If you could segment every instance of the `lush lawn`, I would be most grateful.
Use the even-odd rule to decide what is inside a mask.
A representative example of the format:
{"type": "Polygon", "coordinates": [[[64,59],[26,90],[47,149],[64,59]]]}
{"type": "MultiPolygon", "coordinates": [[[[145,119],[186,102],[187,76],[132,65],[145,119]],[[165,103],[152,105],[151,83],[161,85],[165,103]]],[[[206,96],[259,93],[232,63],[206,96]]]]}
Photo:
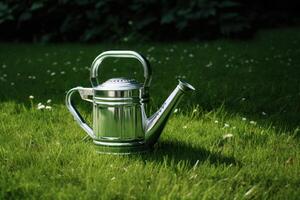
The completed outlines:
{"type": "MultiPolygon", "coordinates": [[[[247,41],[230,41],[226,40],[160,44],[156,43],[144,44],[105,44],[91,45],[73,44],[43,45],[21,44],[0,44],[0,199],[78,199],[159,199],[298,199],[300,194],[300,29],[290,29],[265,31],[257,35],[255,39],[247,41]],[[198,89],[192,96],[184,98],[177,113],[172,116],[153,152],[142,155],[122,156],[102,155],[96,154],[91,141],[82,140],[86,134],[74,121],[64,104],[65,91],[76,86],[89,86],[89,67],[94,58],[101,52],[110,49],[130,49],[143,53],[149,58],[153,68],[153,80],[151,89],[152,105],[153,111],[159,106],[177,84],[177,77],[185,78],[198,89]],[[36,110],[38,102],[52,106],[52,110],[36,110]],[[30,95],[35,96],[31,103],[29,99],[30,95]],[[48,98],[53,101],[47,104],[48,98]]],[[[140,66],[135,61],[109,60],[100,71],[100,76],[103,81],[111,77],[128,76],[143,80],[140,66]]],[[[90,119],[91,105],[82,102],[81,109],[85,116],[90,119]]]]}

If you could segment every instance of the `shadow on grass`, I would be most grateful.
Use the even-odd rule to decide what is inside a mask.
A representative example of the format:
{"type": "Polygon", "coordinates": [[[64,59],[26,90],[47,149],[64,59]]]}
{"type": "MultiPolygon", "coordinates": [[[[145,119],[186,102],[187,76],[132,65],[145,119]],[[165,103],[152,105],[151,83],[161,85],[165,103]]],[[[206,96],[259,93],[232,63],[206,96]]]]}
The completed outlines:
{"type": "Polygon", "coordinates": [[[207,162],[213,165],[240,165],[242,164],[232,156],[225,156],[220,153],[212,152],[208,150],[201,147],[195,147],[188,144],[177,142],[164,141],[156,144],[155,149],[151,152],[141,155],[141,159],[145,161],[152,161],[157,162],[162,164],[164,163],[168,165],[174,165],[178,164],[182,162],[187,163],[188,167],[192,167],[201,163],[207,162]]]}

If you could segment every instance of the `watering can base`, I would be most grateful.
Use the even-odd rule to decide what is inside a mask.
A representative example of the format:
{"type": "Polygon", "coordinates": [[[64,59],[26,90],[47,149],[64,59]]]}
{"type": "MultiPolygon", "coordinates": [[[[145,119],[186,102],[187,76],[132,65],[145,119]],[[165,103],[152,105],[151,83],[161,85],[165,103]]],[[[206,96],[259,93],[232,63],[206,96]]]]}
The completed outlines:
{"type": "Polygon", "coordinates": [[[146,146],[146,145],[128,146],[112,146],[98,145],[94,145],[97,153],[102,154],[106,154],[121,155],[138,154],[142,153],[146,153],[150,151],[152,151],[153,147],[146,146]]]}

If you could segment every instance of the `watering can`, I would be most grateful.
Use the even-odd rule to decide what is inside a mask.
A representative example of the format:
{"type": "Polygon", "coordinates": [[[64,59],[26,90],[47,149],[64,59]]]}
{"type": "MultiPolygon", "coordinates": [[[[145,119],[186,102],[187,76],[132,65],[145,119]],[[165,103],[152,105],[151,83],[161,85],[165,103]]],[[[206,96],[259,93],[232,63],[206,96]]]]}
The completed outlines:
{"type": "Polygon", "coordinates": [[[159,109],[152,116],[148,117],[149,99],[149,89],[152,75],[149,63],[144,57],[136,52],[123,50],[121,51],[107,51],[102,53],[96,57],[91,66],[90,79],[92,88],[76,87],[68,91],[66,97],[66,106],[82,129],[92,138],[98,153],[119,154],[127,154],[141,152],[145,152],[151,149],[158,139],[168,119],[183,95],[188,92],[194,90],[194,87],[186,82],[180,80],[178,85],[159,109]],[[133,79],[121,78],[112,78],[100,84],[98,81],[98,69],[102,62],[105,58],[133,58],[138,60],[143,67],[145,80],[143,84],[133,79]],[[73,104],[72,97],[75,92],[79,92],[81,98],[93,104],[93,124],[92,128],[88,125],[73,104]]]}

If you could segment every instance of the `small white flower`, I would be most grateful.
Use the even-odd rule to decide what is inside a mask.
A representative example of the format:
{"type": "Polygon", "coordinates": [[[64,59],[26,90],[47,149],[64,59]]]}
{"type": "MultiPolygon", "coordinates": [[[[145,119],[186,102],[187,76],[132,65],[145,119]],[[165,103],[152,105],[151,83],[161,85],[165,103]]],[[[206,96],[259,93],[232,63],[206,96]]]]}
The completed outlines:
{"type": "Polygon", "coordinates": [[[115,68],[113,68],[113,71],[116,72],[118,70],[115,68]]]}
{"type": "Polygon", "coordinates": [[[174,111],[174,113],[177,113],[178,111],[177,107],[174,111]]]}
{"type": "Polygon", "coordinates": [[[183,129],[186,129],[187,128],[186,124],[184,127],[183,125],[183,129]]]}
{"type": "Polygon", "coordinates": [[[210,61],[207,65],[206,63],[206,67],[210,67],[214,64],[210,61]]]}
{"type": "Polygon", "coordinates": [[[41,106],[42,104],[40,101],[37,106],[41,106]]]}
{"type": "Polygon", "coordinates": [[[22,74],[18,73],[17,72],[17,76],[20,76],[22,74]]]}
{"type": "Polygon", "coordinates": [[[223,134],[223,139],[232,138],[233,136],[234,135],[229,133],[224,135],[223,134]]]}
{"type": "Polygon", "coordinates": [[[36,79],[36,76],[33,76],[30,78],[35,79],[36,79]]]}
{"type": "Polygon", "coordinates": [[[262,112],[262,116],[263,114],[264,116],[268,114],[264,112],[262,112]]]}
{"type": "Polygon", "coordinates": [[[41,110],[45,108],[45,105],[41,104],[36,107],[38,108],[36,109],[41,110]]]}
{"type": "Polygon", "coordinates": [[[193,112],[194,113],[198,111],[197,109],[194,109],[193,112]]]}
{"type": "Polygon", "coordinates": [[[191,58],[195,57],[194,56],[194,54],[190,53],[189,56],[191,58]]]}
{"type": "Polygon", "coordinates": [[[226,64],[225,67],[228,68],[229,66],[229,64],[226,64]]]}
{"type": "Polygon", "coordinates": [[[11,86],[14,86],[16,84],[13,82],[11,82],[11,86]]]}
{"type": "Polygon", "coordinates": [[[60,74],[63,74],[61,75],[65,74],[65,71],[61,71],[60,74]]]}
{"type": "Polygon", "coordinates": [[[34,97],[35,96],[31,95],[30,94],[29,99],[34,99],[34,97]]]}
{"type": "Polygon", "coordinates": [[[47,102],[49,104],[53,101],[50,99],[48,99],[47,102]]]}
{"type": "Polygon", "coordinates": [[[112,181],[116,179],[117,178],[113,177],[111,179],[112,181]]]}
{"type": "Polygon", "coordinates": [[[50,110],[53,108],[50,106],[45,106],[45,109],[50,110]]]}
{"type": "Polygon", "coordinates": [[[224,124],[224,128],[230,127],[230,125],[226,123],[224,124]]]}
{"type": "Polygon", "coordinates": [[[171,52],[174,52],[174,49],[172,48],[168,50],[171,52]]]}
{"type": "Polygon", "coordinates": [[[248,120],[244,117],[241,119],[244,121],[248,120]]]}
{"type": "Polygon", "coordinates": [[[152,46],[146,51],[150,52],[154,50],[156,48],[152,46]]]}
{"type": "Polygon", "coordinates": [[[166,61],[167,60],[171,59],[169,57],[165,57],[166,61]]]}
{"type": "Polygon", "coordinates": [[[73,67],[72,70],[75,71],[77,70],[76,67],[73,67]]]}
{"type": "Polygon", "coordinates": [[[57,74],[54,72],[53,72],[49,75],[54,76],[57,74]]]}
{"type": "Polygon", "coordinates": [[[255,121],[251,121],[248,123],[255,125],[256,125],[256,122],[255,121]]]}
{"type": "Polygon", "coordinates": [[[3,70],[4,69],[8,66],[4,64],[2,66],[3,70]]]}
{"type": "Polygon", "coordinates": [[[3,77],[7,77],[7,74],[3,74],[3,77]]]}
{"type": "Polygon", "coordinates": [[[241,100],[244,101],[247,99],[243,97],[241,100]]]}
{"type": "Polygon", "coordinates": [[[223,49],[219,46],[217,49],[219,51],[223,49]]]}
{"type": "Polygon", "coordinates": [[[215,120],[214,123],[216,123],[216,124],[220,122],[217,120],[215,120]]]}

